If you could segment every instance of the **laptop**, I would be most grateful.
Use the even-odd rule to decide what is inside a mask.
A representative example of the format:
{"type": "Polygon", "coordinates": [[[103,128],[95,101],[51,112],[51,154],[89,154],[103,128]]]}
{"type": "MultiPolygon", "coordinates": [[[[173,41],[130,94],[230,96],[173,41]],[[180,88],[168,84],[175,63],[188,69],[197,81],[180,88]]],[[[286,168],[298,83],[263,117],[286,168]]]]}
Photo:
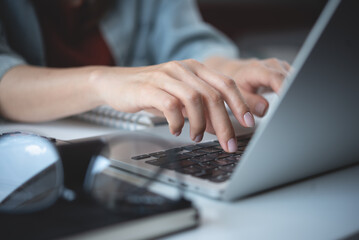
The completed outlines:
{"type": "Polygon", "coordinates": [[[231,154],[223,152],[216,141],[208,141],[198,144],[190,144],[161,136],[161,130],[155,129],[156,134],[144,132],[131,133],[125,136],[119,136],[113,141],[108,154],[113,166],[134,173],[150,177],[160,168],[164,168],[158,180],[171,184],[180,185],[184,188],[212,198],[230,201],[326,172],[359,163],[359,29],[357,25],[359,21],[359,2],[355,0],[330,0],[325,7],[296,58],[293,65],[293,72],[286,80],[280,95],[272,104],[267,116],[252,134],[238,135],[238,152],[231,154]],[[172,161],[166,162],[171,157],[172,161]]]}

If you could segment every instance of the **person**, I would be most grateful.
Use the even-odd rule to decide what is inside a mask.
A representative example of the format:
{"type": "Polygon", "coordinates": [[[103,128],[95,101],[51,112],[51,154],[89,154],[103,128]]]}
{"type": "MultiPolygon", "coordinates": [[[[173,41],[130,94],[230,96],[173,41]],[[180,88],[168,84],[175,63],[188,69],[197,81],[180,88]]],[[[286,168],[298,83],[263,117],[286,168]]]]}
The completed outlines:
{"type": "Polygon", "coordinates": [[[26,0],[20,1],[0,0],[0,114],[10,120],[26,122],[43,122],[61,118],[84,112],[103,104],[107,104],[120,111],[133,112],[144,110],[167,117],[170,132],[177,136],[181,134],[185,118],[189,119],[191,140],[201,142],[205,131],[216,134],[223,149],[228,152],[236,152],[236,142],[235,133],[224,103],[227,103],[237,120],[245,127],[251,127],[255,125],[253,114],[263,117],[268,107],[268,102],[256,91],[261,87],[268,87],[278,93],[290,67],[288,63],[275,59],[240,59],[235,45],[221,33],[202,21],[195,2],[188,0],[175,1],[169,0],[61,0],[52,1],[42,0],[26,0]]]}

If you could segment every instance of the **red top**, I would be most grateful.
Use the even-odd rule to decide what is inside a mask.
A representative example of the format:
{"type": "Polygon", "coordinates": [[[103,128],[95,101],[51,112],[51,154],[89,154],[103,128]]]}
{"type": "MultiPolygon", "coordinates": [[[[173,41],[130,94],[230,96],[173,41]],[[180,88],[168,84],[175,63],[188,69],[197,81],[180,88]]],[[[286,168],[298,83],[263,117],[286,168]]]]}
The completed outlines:
{"type": "Polygon", "coordinates": [[[35,5],[42,30],[43,38],[45,47],[47,67],[75,67],[91,65],[104,65],[113,66],[115,63],[109,48],[102,35],[98,26],[96,26],[87,31],[80,32],[79,23],[80,18],[79,9],[74,7],[62,6],[56,11],[58,11],[54,16],[53,12],[44,11],[35,5]]]}

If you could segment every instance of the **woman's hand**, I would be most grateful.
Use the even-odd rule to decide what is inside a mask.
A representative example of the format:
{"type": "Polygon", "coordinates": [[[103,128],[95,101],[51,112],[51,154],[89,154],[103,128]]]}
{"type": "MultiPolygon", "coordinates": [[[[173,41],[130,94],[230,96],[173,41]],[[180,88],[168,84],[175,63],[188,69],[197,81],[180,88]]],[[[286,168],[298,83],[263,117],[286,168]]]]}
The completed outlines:
{"type": "Polygon", "coordinates": [[[141,110],[155,111],[164,115],[168,120],[171,133],[179,136],[184,123],[184,117],[188,117],[190,124],[190,137],[197,142],[201,141],[205,130],[216,134],[222,147],[226,151],[232,152],[236,150],[236,141],[234,130],[224,105],[224,101],[228,104],[240,124],[246,127],[254,127],[254,121],[251,111],[260,116],[264,114],[268,106],[267,101],[255,92],[260,87],[269,87],[278,92],[283,80],[289,69],[289,64],[275,60],[250,60],[244,61],[213,58],[203,64],[194,60],[174,61],[154,66],[125,68],[121,67],[109,67],[95,66],[63,69],[45,68],[25,65],[12,68],[2,78],[0,84],[0,114],[9,119],[26,122],[35,122],[48,121],[69,116],[87,111],[102,104],[107,104],[121,111],[134,112],[141,110]],[[264,103],[264,107],[259,106],[264,103]]]}
{"type": "Polygon", "coordinates": [[[262,60],[252,59],[245,60],[229,59],[218,57],[214,57],[207,60],[205,64],[211,68],[215,69],[232,78],[233,78],[251,112],[260,117],[264,116],[268,108],[268,104],[267,100],[257,93],[261,87],[265,88],[269,88],[278,94],[284,80],[287,76],[291,68],[288,63],[274,58],[262,60]]]}
{"type": "Polygon", "coordinates": [[[216,134],[223,149],[230,152],[236,151],[236,141],[235,134],[224,104],[224,100],[231,109],[234,115],[243,126],[248,127],[254,127],[254,119],[237,86],[233,79],[211,70],[203,64],[197,61],[189,59],[190,60],[174,61],[153,66],[132,68],[117,68],[105,67],[94,73],[93,77],[98,84],[99,93],[105,103],[120,111],[135,112],[141,110],[155,110],[161,112],[167,118],[171,133],[175,135],[180,135],[184,122],[184,117],[188,117],[190,124],[190,135],[193,141],[197,142],[201,141],[205,130],[212,132],[216,134]]]}

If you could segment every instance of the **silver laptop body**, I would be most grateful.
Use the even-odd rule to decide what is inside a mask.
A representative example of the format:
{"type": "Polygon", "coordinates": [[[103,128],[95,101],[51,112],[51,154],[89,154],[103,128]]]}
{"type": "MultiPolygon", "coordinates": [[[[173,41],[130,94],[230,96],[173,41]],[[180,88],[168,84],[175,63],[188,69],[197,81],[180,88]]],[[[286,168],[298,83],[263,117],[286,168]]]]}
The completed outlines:
{"type": "MultiPolygon", "coordinates": [[[[163,171],[159,179],[170,184],[180,184],[189,190],[214,198],[225,200],[233,200],[275,187],[359,162],[359,27],[355,25],[359,20],[359,1],[353,0],[332,0],[327,4],[301,49],[293,65],[293,71],[286,81],[279,98],[273,102],[266,118],[256,130],[245,152],[230,179],[223,183],[216,183],[168,170],[163,171]]],[[[141,161],[131,160],[132,156],[185,145],[189,142],[170,140],[165,137],[161,137],[161,131],[168,131],[166,127],[154,130],[132,133],[126,136],[116,136],[120,141],[113,141],[109,156],[114,166],[141,175],[152,176],[159,168],[141,161]]]]}

